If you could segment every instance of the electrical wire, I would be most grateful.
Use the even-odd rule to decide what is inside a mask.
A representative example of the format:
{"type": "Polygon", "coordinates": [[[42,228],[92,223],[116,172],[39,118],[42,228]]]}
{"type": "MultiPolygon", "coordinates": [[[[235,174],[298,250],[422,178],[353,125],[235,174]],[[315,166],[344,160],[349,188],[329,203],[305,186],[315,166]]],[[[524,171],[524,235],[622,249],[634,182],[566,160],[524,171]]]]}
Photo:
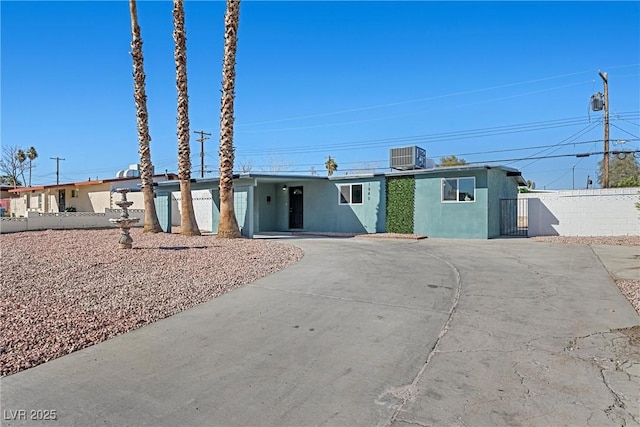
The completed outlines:
{"type": "Polygon", "coordinates": [[[640,138],[640,137],[629,132],[614,124],[610,123],[609,123],[610,125],[634,137],[635,138],[640,138]]]}
{"type": "MultiPolygon", "coordinates": [[[[250,149],[245,150],[237,149],[237,153],[242,156],[261,155],[266,151],[272,154],[298,154],[327,151],[343,151],[364,148],[369,148],[385,146],[392,144],[421,143],[430,143],[511,134],[579,125],[590,123],[583,117],[575,117],[571,118],[560,119],[492,127],[468,130],[409,136],[336,143],[304,145],[298,145],[294,147],[250,149]]],[[[630,113],[620,113],[626,117],[639,115],[635,112],[630,113]]]]}
{"type": "MultiPolygon", "coordinates": [[[[434,109],[415,111],[411,113],[395,115],[386,115],[382,117],[342,122],[338,122],[314,125],[303,126],[271,129],[245,130],[241,129],[237,132],[242,134],[257,133],[282,132],[286,131],[316,129],[340,126],[394,119],[422,114],[434,109]]],[[[585,81],[576,83],[545,89],[502,97],[487,99],[482,101],[460,104],[445,108],[440,108],[440,110],[449,110],[468,106],[484,104],[496,101],[515,98],[523,96],[565,88],[585,84],[585,81]]]]}
{"type": "MultiPolygon", "coordinates": [[[[445,98],[482,92],[527,84],[540,82],[594,72],[591,70],[568,73],[555,76],[541,78],[525,81],[471,90],[415,99],[375,105],[371,106],[359,107],[348,109],[338,110],[331,112],[320,113],[279,119],[235,124],[239,128],[245,126],[252,126],[266,124],[277,123],[329,116],[360,111],[370,110],[419,102],[445,98]]],[[[610,69],[628,67],[626,66],[617,66],[615,67],[610,67],[610,69]]],[[[638,64],[636,64],[627,66],[633,66],[638,64]]]]}

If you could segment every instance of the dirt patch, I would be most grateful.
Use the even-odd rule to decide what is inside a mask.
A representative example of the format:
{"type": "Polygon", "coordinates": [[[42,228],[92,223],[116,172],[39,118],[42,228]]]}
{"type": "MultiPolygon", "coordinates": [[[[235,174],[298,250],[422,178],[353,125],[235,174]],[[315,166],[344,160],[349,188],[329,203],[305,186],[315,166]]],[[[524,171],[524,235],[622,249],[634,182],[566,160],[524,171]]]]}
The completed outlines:
{"type": "Polygon", "coordinates": [[[629,343],[634,346],[640,346],[640,325],[639,325],[631,327],[619,329],[614,331],[618,331],[626,335],[629,339],[629,343]]]}

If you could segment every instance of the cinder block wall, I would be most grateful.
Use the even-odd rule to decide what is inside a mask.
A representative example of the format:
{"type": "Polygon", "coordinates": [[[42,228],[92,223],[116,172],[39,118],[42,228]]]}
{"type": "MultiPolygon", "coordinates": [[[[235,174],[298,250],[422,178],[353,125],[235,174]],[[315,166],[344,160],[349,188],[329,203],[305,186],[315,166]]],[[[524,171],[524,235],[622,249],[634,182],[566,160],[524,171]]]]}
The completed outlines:
{"type": "Polygon", "coordinates": [[[628,188],[597,189],[581,190],[572,190],[544,193],[521,193],[518,197],[522,199],[528,199],[528,233],[529,237],[550,235],[571,236],[605,236],[640,235],[640,211],[635,207],[635,203],[640,202],[640,188],[628,188]]]}

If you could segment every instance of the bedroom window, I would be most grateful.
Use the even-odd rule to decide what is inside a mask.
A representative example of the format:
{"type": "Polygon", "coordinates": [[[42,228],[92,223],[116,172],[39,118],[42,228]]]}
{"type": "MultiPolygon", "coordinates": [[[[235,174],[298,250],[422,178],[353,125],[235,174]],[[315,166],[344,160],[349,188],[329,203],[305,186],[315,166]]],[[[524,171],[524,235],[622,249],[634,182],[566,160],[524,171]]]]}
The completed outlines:
{"type": "Polygon", "coordinates": [[[340,205],[346,205],[363,204],[363,184],[349,184],[347,185],[339,185],[339,201],[338,199],[340,205]]]}
{"type": "Polygon", "coordinates": [[[475,202],[475,177],[466,177],[464,178],[442,178],[442,186],[441,201],[444,203],[475,202]]]}

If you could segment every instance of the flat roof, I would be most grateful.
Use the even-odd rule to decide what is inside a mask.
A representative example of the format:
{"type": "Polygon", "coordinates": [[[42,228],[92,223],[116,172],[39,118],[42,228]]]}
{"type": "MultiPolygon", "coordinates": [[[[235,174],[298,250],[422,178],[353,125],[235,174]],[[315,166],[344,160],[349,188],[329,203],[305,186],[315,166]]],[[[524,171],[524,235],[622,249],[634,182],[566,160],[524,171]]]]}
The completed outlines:
{"type": "MultiPolygon", "coordinates": [[[[234,181],[245,179],[249,180],[254,179],[258,182],[265,183],[285,183],[293,181],[313,181],[322,180],[337,181],[372,178],[376,177],[439,174],[445,172],[459,172],[488,169],[498,169],[507,172],[520,185],[526,185],[518,169],[505,166],[497,165],[493,166],[488,164],[466,164],[461,165],[442,167],[437,167],[429,169],[398,170],[385,172],[327,176],[278,173],[242,173],[233,175],[234,181]]],[[[193,189],[201,189],[208,188],[219,183],[219,177],[213,178],[192,178],[191,181],[193,189]]],[[[173,180],[160,182],[156,186],[163,188],[172,188],[179,187],[179,181],[173,180]]]]}

